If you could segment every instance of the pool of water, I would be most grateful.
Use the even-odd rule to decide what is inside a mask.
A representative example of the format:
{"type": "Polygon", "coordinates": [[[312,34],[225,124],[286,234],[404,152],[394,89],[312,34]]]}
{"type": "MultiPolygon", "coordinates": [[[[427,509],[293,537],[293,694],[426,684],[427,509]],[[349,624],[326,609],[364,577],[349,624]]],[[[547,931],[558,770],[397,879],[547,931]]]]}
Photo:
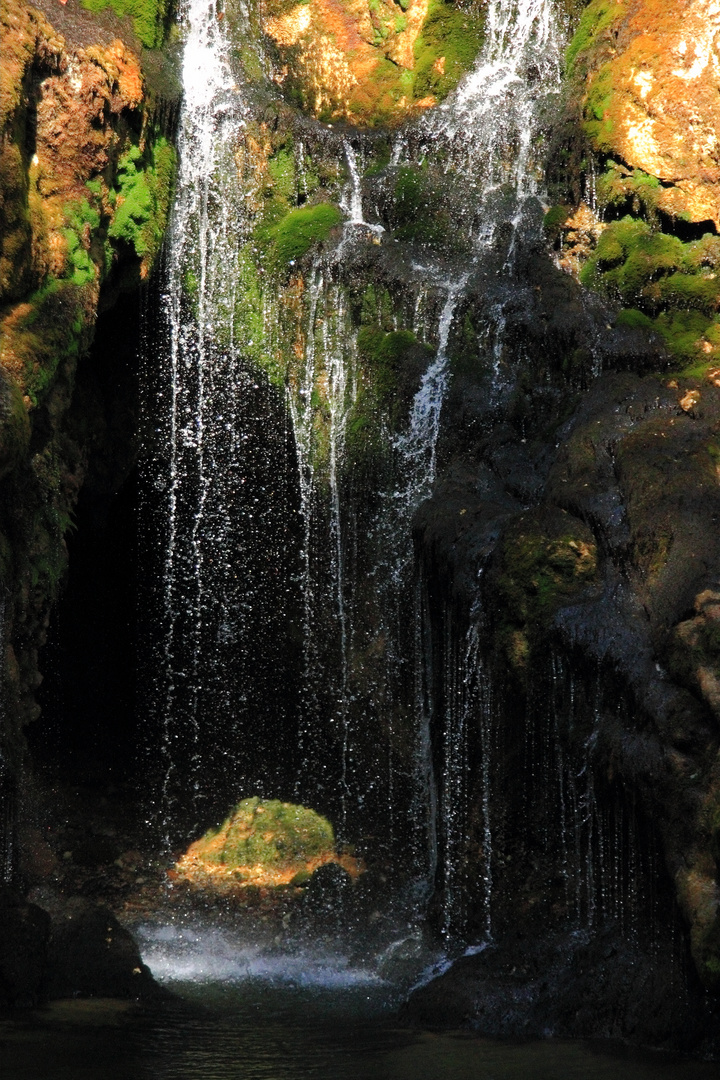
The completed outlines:
{"type": "MultiPolygon", "coordinates": [[[[528,1043],[497,1042],[462,1034],[430,1034],[401,1029],[394,1018],[397,1004],[406,991],[412,964],[393,968],[392,961],[412,953],[412,941],[390,950],[388,963],[371,965],[330,946],[313,950],[298,945],[282,948],[236,940],[231,933],[200,927],[149,926],[141,931],[144,958],[175,997],[150,1007],[98,1000],[69,1000],[0,1025],[0,1077],[13,1080],[447,1080],[720,1080],[720,1065],[625,1052],[602,1045],[551,1040],[528,1043]]],[[[440,963],[442,959],[415,952],[415,964],[440,963]]]]}

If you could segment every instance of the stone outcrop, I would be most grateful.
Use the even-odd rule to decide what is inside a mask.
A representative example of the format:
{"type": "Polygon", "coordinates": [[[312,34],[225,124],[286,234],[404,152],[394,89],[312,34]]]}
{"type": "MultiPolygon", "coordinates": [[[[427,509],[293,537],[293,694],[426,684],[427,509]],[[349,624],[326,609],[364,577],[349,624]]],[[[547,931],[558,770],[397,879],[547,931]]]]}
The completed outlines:
{"type": "Polygon", "coordinates": [[[262,25],[277,54],[275,80],[292,99],[299,97],[305,110],[325,120],[345,120],[360,126],[395,124],[441,100],[470,68],[483,38],[483,19],[479,4],[460,9],[439,0],[343,0],[312,0],[292,6],[269,4],[262,25]]]}
{"type": "Polygon", "coordinates": [[[168,209],[173,167],[173,150],[152,126],[152,106],[146,101],[139,57],[119,39],[70,48],[40,12],[23,4],[7,2],[2,7],[3,77],[0,98],[1,243],[0,262],[0,357],[4,391],[2,446],[7,491],[19,482],[24,492],[21,504],[4,501],[3,534],[13,533],[3,573],[18,584],[6,629],[9,678],[24,721],[33,716],[32,692],[37,676],[35,651],[42,640],[42,627],[63,571],[63,538],[84,472],[83,449],[61,429],[70,404],[77,363],[90,347],[102,283],[126,272],[137,281],[146,276],[157,253],[168,209]],[[27,643],[17,656],[19,624],[27,643]]]}
{"type": "MultiPolygon", "coordinates": [[[[42,679],[37,655],[45,640],[52,606],[59,594],[67,567],[66,535],[73,524],[73,510],[88,469],[88,453],[112,437],[96,387],[90,392],[83,372],[101,305],[108,306],[121,291],[136,290],[149,273],[160,247],[172,189],[175,153],[159,123],[159,97],[148,92],[137,40],[130,30],[127,43],[117,35],[124,28],[117,20],[99,21],[73,2],[71,10],[57,6],[60,33],[46,13],[16,0],[2,0],[0,30],[3,59],[0,92],[0,572],[3,592],[3,723],[0,735],[0,797],[11,833],[3,850],[1,875],[52,875],[53,857],[34,818],[38,805],[28,773],[24,728],[39,715],[35,693],[42,679]],[[78,405],[77,383],[85,383],[82,395],[85,411],[78,405]]],[[[132,455],[125,449],[109,472],[108,484],[115,484],[132,455]]],[[[115,402],[115,429],[134,411],[133,402],[115,402]]],[[[123,437],[132,445],[132,430],[123,437]]]]}

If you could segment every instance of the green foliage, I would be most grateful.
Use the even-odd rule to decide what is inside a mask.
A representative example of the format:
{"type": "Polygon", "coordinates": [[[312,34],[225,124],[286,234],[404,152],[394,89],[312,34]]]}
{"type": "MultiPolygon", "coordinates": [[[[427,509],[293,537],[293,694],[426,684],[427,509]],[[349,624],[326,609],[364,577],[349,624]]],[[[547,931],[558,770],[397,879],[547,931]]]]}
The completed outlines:
{"type": "Polygon", "coordinates": [[[295,159],[292,148],[283,147],[268,160],[268,172],[272,182],[274,193],[280,197],[287,200],[294,199],[297,186],[295,159]]]}
{"type": "Polygon", "coordinates": [[[54,381],[59,368],[67,361],[76,361],[81,353],[84,340],[86,322],[84,316],[84,289],[75,282],[71,276],[69,280],[50,279],[44,286],[29,298],[29,311],[20,324],[22,349],[25,360],[25,378],[27,393],[34,405],[39,404],[54,381]]]}
{"type": "Polygon", "coordinates": [[[599,205],[603,208],[619,208],[628,203],[632,204],[633,213],[637,215],[642,213],[649,219],[654,221],[658,197],[661,187],[659,179],[636,168],[631,171],[619,163],[611,160],[597,180],[597,196],[599,205]]]}
{"type": "Polygon", "coordinates": [[[265,249],[264,254],[270,267],[278,271],[299,260],[316,244],[325,241],[333,228],[341,223],[342,215],[338,207],[327,202],[315,205],[301,207],[287,213],[275,223],[269,226],[263,226],[259,232],[259,238],[265,249]]]}
{"type": "Polygon", "coordinates": [[[397,239],[437,246],[446,238],[449,225],[447,215],[440,205],[437,195],[430,187],[423,171],[417,167],[401,166],[398,171],[395,186],[394,216],[396,227],[394,235],[397,239]]]}
{"type": "Polygon", "coordinates": [[[87,198],[67,205],[64,214],[66,225],[60,230],[66,242],[67,248],[67,269],[65,274],[75,285],[82,286],[95,280],[96,268],[89,254],[90,243],[93,234],[100,224],[100,213],[90,205],[87,198]]]}
{"type": "Polygon", "coordinates": [[[566,74],[572,74],[577,58],[590,50],[625,12],[627,8],[626,0],[592,0],[582,14],[576,31],[566,52],[565,61],[566,74]]]}
{"type": "MultiPolygon", "coordinates": [[[[395,394],[398,376],[404,362],[408,359],[408,355],[419,347],[424,348],[412,332],[404,330],[385,332],[378,326],[363,326],[358,335],[357,344],[360,357],[370,365],[378,392],[381,397],[391,397],[395,394]]],[[[428,349],[428,355],[433,350],[428,349]]]]}
{"type": "Polygon", "coordinates": [[[267,343],[263,313],[263,297],[259,274],[250,245],[245,245],[240,252],[238,263],[236,299],[233,317],[234,343],[241,356],[255,364],[266,373],[271,383],[279,387],[284,387],[287,373],[286,367],[281,361],[269,348],[267,343]]]}
{"type": "Polygon", "coordinates": [[[637,309],[633,308],[628,308],[620,311],[616,318],[616,325],[632,328],[643,329],[649,331],[653,331],[655,327],[653,320],[637,309]]]}
{"type": "Polygon", "coordinates": [[[703,356],[699,343],[702,338],[707,336],[717,324],[698,311],[668,311],[660,314],[654,322],[655,327],[662,336],[670,353],[677,359],[687,363],[703,356]]]}
{"type": "Polygon", "coordinates": [[[662,336],[670,352],[679,360],[687,362],[700,355],[702,338],[714,344],[720,295],[720,282],[716,273],[720,266],[720,239],[709,234],[700,240],[685,243],[676,237],[660,231],[644,221],[628,215],[618,221],[612,222],[601,235],[595,250],[581,272],[581,284],[604,292],[612,299],[618,300],[627,307],[618,317],[618,324],[653,329],[662,336]]]}
{"type": "Polygon", "coordinates": [[[415,62],[413,92],[416,99],[431,95],[441,100],[471,68],[484,40],[484,24],[478,16],[438,0],[430,0],[429,13],[414,46],[415,62]]]}
{"type": "Polygon", "coordinates": [[[83,7],[97,15],[109,7],[120,17],[129,16],[133,19],[133,25],[136,33],[143,44],[148,48],[156,48],[162,44],[165,29],[164,24],[167,11],[167,0],[81,0],[83,7]]]}
{"type": "Polygon", "coordinates": [[[420,170],[412,166],[401,166],[398,170],[394,191],[395,200],[394,211],[396,221],[400,226],[412,222],[426,205],[426,182],[420,170]]]}
{"type": "Polygon", "coordinates": [[[112,240],[121,241],[133,247],[138,257],[151,264],[159,251],[168,219],[175,173],[176,157],[174,147],[162,135],[143,153],[138,146],[131,146],[120,159],[116,179],[117,199],[114,217],[108,233],[112,240]]]}
{"type": "Polygon", "coordinates": [[[567,218],[569,211],[567,205],[556,205],[551,207],[544,216],[543,221],[543,228],[549,234],[555,233],[564,223],[567,218]]]}
{"type": "Polygon", "coordinates": [[[242,801],[218,829],[209,830],[202,839],[209,844],[208,860],[239,867],[281,865],[304,862],[319,856],[332,854],[334,847],[334,835],[332,826],[324,817],[302,806],[273,800],[264,800],[254,797],[242,801]]]}
{"type": "MultiPolygon", "coordinates": [[[[391,159],[391,145],[389,141],[383,141],[376,150],[376,156],[374,161],[365,171],[365,175],[369,177],[376,175],[383,171],[387,166],[391,159]]],[[[412,77],[411,73],[406,73],[412,77]]]]}
{"type": "Polygon", "coordinates": [[[612,151],[612,139],[614,131],[614,122],[610,112],[610,108],[615,91],[612,68],[607,64],[600,69],[591,82],[587,95],[584,111],[584,130],[587,137],[599,150],[612,151]]]}

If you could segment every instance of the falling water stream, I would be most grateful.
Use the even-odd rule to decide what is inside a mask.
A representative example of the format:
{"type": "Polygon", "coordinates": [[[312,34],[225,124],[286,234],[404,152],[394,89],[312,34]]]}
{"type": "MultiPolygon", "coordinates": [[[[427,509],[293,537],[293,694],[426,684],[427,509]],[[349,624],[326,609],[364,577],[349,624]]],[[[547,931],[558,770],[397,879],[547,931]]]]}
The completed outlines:
{"type": "MultiPolygon", "coordinates": [[[[245,289],[241,247],[253,231],[247,193],[237,181],[236,145],[252,116],[251,97],[232,68],[224,23],[200,0],[187,0],[180,13],[185,36],[178,192],[168,246],[164,309],[166,328],[159,408],[146,426],[152,431],[147,458],[153,502],[146,515],[165,550],[155,595],[162,613],[153,696],[161,741],[159,809],[165,824],[165,844],[211,820],[219,767],[226,778],[227,801],[249,792],[273,794],[273,773],[259,763],[277,754],[271,731],[287,731],[286,757],[295,763],[295,797],[334,803],[339,838],[349,841],[384,817],[391,845],[403,844],[410,882],[409,937],[417,939],[442,857],[443,935],[448,943],[461,933],[467,718],[484,684],[477,646],[469,645],[457,662],[470,699],[438,719],[428,698],[422,603],[414,575],[412,516],[434,490],[442,409],[450,381],[450,344],[459,303],[496,243],[499,226],[510,225],[503,265],[511,293],[515,231],[539,213],[537,198],[543,164],[534,147],[545,99],[557,89],[561,43],[549,0],[494,0],[488,5],[486,40],[473,70],[448,101],[395,141],[390,163],[421,162],[434,145],[445,147],[447,164],[468,179],[470,256],[461,269],[431,255],[410,268],[415,325],[434,349],[402,429],[387,438],[393,465],[369,529],[371,561],[363,570],[374,580],[386,663],[369,678],[357,663],[359,582],[354,549],[363,542],[353,524],[345,468],[347,424],[359,390],[356,335],[338,274],[365,243],[384,244],[385,227],[368,221],[363,201],[363,140],[336,136],[336,155],[349,176],[340,202],[345,218],[338,243],[316,256],[305,287],[302,361],[281,394],[248,359],[259,346],[235,320],[245,289]],[[292,649],[283,629],[295,619],[302,629],[300,676],[294,692],[285,675],[292,649]],[[317,388],[326,401],[327,431],[322,455],[317,454],[317,388]],[[382,715],[388,715],[385,745],[368,746],[382,715]],[[440,761],[434,760],[430,726],[444,728],[440,761]]],[[[486,938],[491,930],[492,866],[490,731],[486,720],[483,738],[486,938]]],[[[264,286],[256,326],[264,356],[274,351],[284,298],[264,286]]],[[[496,300],[488,306],[486,334],[494,338],[494,392],[499,383],[504,329],[503,302],[496,300]]],[[[303,146],[293,152],[304,170],[303,146]]]]}
{"type": "MultiPolygon", "coordinates": [[[[407,323],[427,358],[399,429],[385,432],[384,463],[369,516],[359,521],[347,465],[351,420],[362,386],[358,333],[343,274],[366,245],[388,244],[388,232],[366,196],[363,136],[326,131],[345,182],[340,201],[344,221],[304,274],[279,290],[263,279],[251,295],[243,246],[252,236],[252,194],[240,185],[237,145],[253,119],[252,93],[235,71],[225,24],[208,0],[183,0],[179,14],[185,44],[177,194],[166,254],[160,366],[145,358],[145,546],[163,552],[149,573],[159,632],[151,650],[152,726],[162,737],[149,749],[157,787],[151,812],[160,818],[167,855],[248,794],[288,797],[332,810],[342,843],[373,840],[385,853],[377,872],[383,888],[365,925],[315,917],[310,929],[283,920],[281,933],[204,911],[168,908],[134,924],[144,960],[175,998],[141,1010],[70,1001],[0,1036],[14,1080],[166,1080],[354,1080],[616,1078],[639,1080],[675,1076],[671,1062],[606,1058],[581,1045],[548,1042],[518,1046],[401,1031],[390,1017],[409,991],[447,968],[452,957],[478,953],[492,943],[497,846],[494,778],[500,709],[482,653],[480,597],[461,636],[447,626],[442,673],[434,672],[427,598],[415,562],[412,533],[415,513],[432,496],[440,468],[442,415],[451,381],[452,342],[463,301],[494,258],[494,282],[480,334],[492,359],[489,398],[499,404],[504,390],[506,302],[515,288],[516,235],[539,227],[542,176],[541,127],[546,100],[557,92],[562,41],[550,0],[489,0],[484,46],[473,70],[443,104],[392,137],[388,167],[418,166],[439,146],[447,169],[464,177],[468,254],[459,266],[446,252],[426,253],[407,267],[407,323]],[[472,798],[479,814],[482,920],[466,935],[466,847],[472,798]],[[267,375],[292,304],[303,313],[293,346],[298,365],[283,383],[267,375]],[[479,790],[468,789],[470,753],[479,759],[479,790]],[[440,941],[426,929],[433,895],[440,941]],[[242,304],[252,306],[252,318],[237,319],[242,304]]],[[[527,751],[554,780],[546,799],[532,786],[527,806],[559,822],[565,889],[578,929],[592,925],[597,901],[614,915],[631,885],[612,864],[633,830],[608,846],[589,771],[580,777],[564,759],[561,733],[527,723],[527,751]],[[607,865],[599,892],[592,874],[607,865]]],[[[554,658],[555,716],[573,724],[573,676],[554,658]]],[[[309,174],[302,140],[293,149],[300,195],[307,197],[309,174]]],[[[712,1075],[697,1064],[683,1074],[690,1080],[712,1075]]]]}

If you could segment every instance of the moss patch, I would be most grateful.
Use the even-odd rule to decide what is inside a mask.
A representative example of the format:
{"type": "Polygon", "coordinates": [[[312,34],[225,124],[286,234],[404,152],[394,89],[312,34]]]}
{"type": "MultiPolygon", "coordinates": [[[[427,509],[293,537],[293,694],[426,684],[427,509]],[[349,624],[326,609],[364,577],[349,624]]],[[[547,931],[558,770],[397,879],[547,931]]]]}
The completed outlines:
{"type": "Polygon", "coordinates": [[[132,18],[135,31],[143,44],[148,48],[155,48],[162,44],[165,30],[165,20],[168,8],[167,0],[81,0],[83,7],[92,12],[97,14],[109,7],[120,17],[128,16],[132,18]]]}
{"type": "Polygon", "coordinates": [[[331,825],[325,818],[305,807],[273,800],[261,800],[257,797],[243,800],[219,828],[209,831],[198,844],[204,845],[207,860],[235,867],[302,862],[322,854],[332,853],[334,846],[334,833],[331,825]]]}
{"type": "Polygon", "coordinates": [[[627,9],[627,0],[592,0],[582,14],[576,31],[566,51],[565,62],[566,74],[571,74],[579,57],[589,52],[608,37],[613,27],[624,15],[627,9]]]}
{"type": "Polygon", "coordinates": [[[274,224],[262,227],[259,233],[261,240],[265,242],[264,256],[270,268],[279,271],[299,260],[310,251],[313,246],[327,240],[333,228],[342,222],[342,214],[338,207],[328,203],[321,203],[316,205],[300,207],[287,213],[274,224]]]}
{"type": "Polygon", "coordinates": [[[165,138],[161,136],[144,152],[137,146],[131,146],[120,159],[114,195],[115,211],[108,233],[111,240],[124,242],[133,248],[145,267],[151,265],[160,249],[168,218],[172,195],[176,163],[176,151],[165,138]]]}
{"type": "Polygon", "coordinates": [[[539,511],[522,516],[509,527],[500,545],[499,565],[495,576],[500,624],[498,639],[512,667],[519,670],[525,667],[531,650],[540,639],[559,607],[577,599],[588,586],[596,583],[598,574],[597,551],[592,535],[582,523],[563,511],[539,511]]]}
{"type": "Polygon", "coordinates": [[[581,271],[580,280],[586,286],[604,292],[609,298],[624,305],[625,309],[618,318],[619,323],[654,330],[662,336],[670,352],[679,360],[686,363],[699,358],[711,362],[720,352],[718,309],[720,305],[720,238],[708,234],[699,240],[685,243],[675,236],[663,232],[640,219],[627,215],[620,220],[611,222],[601,235],[594,251],[581,271]]]}
{"type": "Polygon", "coordinates": [[[349,854],[336,855],[333,828],[326,818],[305,807],[276,800],[263,800],[256,797],[243,800],[219,828],[210,830],[199,840],[192,844],[177,865],[174,875],[205,891],[230,892],[239,887],[305,885],[316,868],[329,862],[338,862],[353,878],[363,871],[363,865],[349,854]]]}
{"type": "Polygon", "coordinates": [[[468,12],[437,0],[431,0],[427,18],[415,44],[415,67],[413,85],[413,95],[416,100],[431,96],[441,101],[471,68],[484,40],[484,24],[468,12]]]}

